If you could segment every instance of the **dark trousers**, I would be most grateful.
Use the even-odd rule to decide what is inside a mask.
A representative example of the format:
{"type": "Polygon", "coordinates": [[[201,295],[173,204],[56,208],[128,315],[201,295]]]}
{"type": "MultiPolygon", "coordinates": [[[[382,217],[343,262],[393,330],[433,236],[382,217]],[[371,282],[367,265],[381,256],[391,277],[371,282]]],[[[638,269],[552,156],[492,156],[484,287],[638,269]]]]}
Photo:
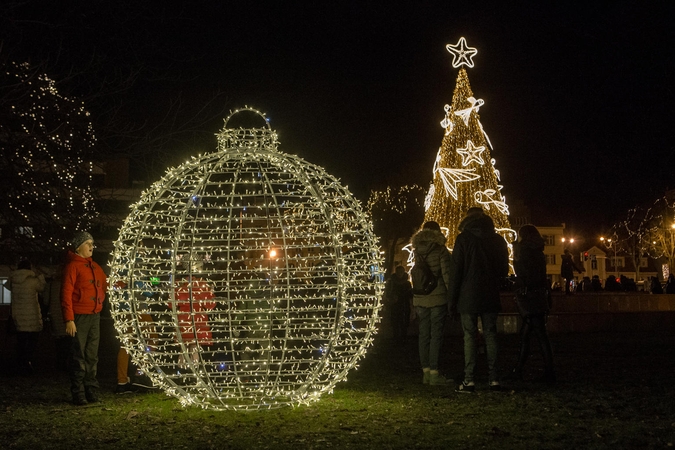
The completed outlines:
{"type": "Polygon", "coordinates": [[[516,369],[517,372],[521,372],[530,354],[530,338],[533,333],[537,338],[539,342],[543,357],[545,366],[545,372],[548,374],[553,374],[553,358],[552,351],[546,328],[546,318],[545,314],[538,314],[525,317],[523,323],[521,330],[521,345],[519,358],[516,369]]]}
{"type": "Polygon", "coordinates": [[[100,338],[100,314],[85,314],[79,315],[75,314],[75,323],[77,331],[72,341],[70,359],[70,370],[71,392],[74,396],[78,396],[85,392],[94,392],[98,390],[99,384],[96,377],[97,375],[98,351],[100,338]]]}
{"type": "Polygon", "coordinates": [[[389,314],[394,339],[398,341],[402,341],[406,338],[409,326],[410,318],[410,304],[406,301],[400,301],[388,305],[389,309],[389,314]]]}
{"type": "Polygon", "coordinates": [[[55,346],[55,365],[57,369],[64,372],[68,372],[68,366],[70,357],[70,353],[72,344],[72,338],[66,335],[54,338],[55,346]]]}
{"type": "Polygon", "coordinates": [[[33,359],[39,336],[39,332],[17,332],[16,339],[17,339],[16,352],[16,357],[19,368],[24,369],[28,367],[33,359]]]}

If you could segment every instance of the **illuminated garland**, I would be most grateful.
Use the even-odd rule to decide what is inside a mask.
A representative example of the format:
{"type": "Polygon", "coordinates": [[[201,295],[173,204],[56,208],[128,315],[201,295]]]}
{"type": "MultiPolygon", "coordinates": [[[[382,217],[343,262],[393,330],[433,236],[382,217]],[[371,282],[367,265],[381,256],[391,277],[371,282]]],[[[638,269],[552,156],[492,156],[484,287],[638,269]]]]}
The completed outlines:
{"type": "Polygon", "coordinates": [[[286,405],[306,404],[331,391],[364,356],[376,330],[382,288],[379,250],[371,224],[350,192],[324,170],[297,157],[277,151],[277,134],[267,125],[261,128],[227,128],[230,118],[241,111],[264,115],[248,107],[231,113],[218,137],[218,151],[197,157],[170,171],[143,194],[124,223],[111,261],[110,290],[111,312],[123,345],[154,384],[185,404],[218,410],[274,408],[286,405]]]}
{"type": "Polygon", "coordinates": [[[433,169],[433,181],[425,201],[426,212],[425,221],[436,221],[447,231],[448,245],[451,249],[459,232],[458,226],[470,207],[479,206],[493,219],[496,229],[507,241],[512,261],[512,244],[517,234],[511,229],[508,217],[509,211],[499,183],[499,173],[495,167],[495,161],[491,155],[492,147],[479,119],[478,112],[484,101],[473,96],[466,71],[461,65],[473,66],[472,57],[477,53],[475,49],[467,47],[465,39],[461,38],[457,45],[448,45],[447,49],[454,55],[453,67],[461,67],[458,76],[451,106],[445,104],[445,116],[441,124],[445,132],[433,169]]]}

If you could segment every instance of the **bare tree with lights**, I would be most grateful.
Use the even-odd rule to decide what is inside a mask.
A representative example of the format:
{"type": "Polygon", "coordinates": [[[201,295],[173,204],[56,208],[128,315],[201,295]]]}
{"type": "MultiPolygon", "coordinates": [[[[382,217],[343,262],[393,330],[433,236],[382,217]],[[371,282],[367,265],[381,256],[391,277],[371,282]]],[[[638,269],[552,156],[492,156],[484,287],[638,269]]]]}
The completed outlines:
{"type": "Polygon", "coordinates": [[[472,59],[478,50],[467,46],[465,38],[461,38],[457,44],[447,46],[448,51],[454,55],[453,67],[460,69],[458,75],[451,105],[445,105],[446,116],[440,125],[446,130],[436,160],[433,171],[433,180],[425,202],[426,212],[424,221],[435,221],[448,230],[448,245],[452,248],[459,232],[457,227],[470,207],[479,206],[493,219],[496,229],[510,244],[515,238],[515,232],[510,229],[509,212],[505,199],[501,194],[500,175],[495,166],[490,142],[480,122],[478,112],[484,101],[474,97],[469,83],[468,74],[463,66],[474,67],[472,59]]]}
{"type": "Polygon", "coordinates": [[[615,249],[630,257],[636,271],[636,275],[639,279],[641,258],[647,255],[653,258],[667,260],[668,270],[662,274],[666,279],[675,263],[675,200],[670,193],[656,200],[650,206],[637,206],[629,210],[625,219],[615,224],[611,230],[612,238],[611,245],[616,247],[615,249]]]}
{"type": "Polygon", "coordinates": [[[648,218],[645,222],[645,237],[647,250],[650,256],[658,259],[663,258],[668,262],[668,271],[664,270],[663,277],[667,278],[675,266],[675,199],[672,192],[656,200],[651,208],[650,207],[648,218]]]}
{"type": "Polygon", "coordinates": [[[0,161],[0,219],[2,226],[2,244],[9,253],[52,252],[62,249],[74,230],[87,228],[95,216],[92,191],[92,165],[90,161],[95,138],[89,115],[81,102],[62,95],[58,92],[55,82],[38,69],[32,68],[29,64],[8,62],[3,65],[0,86],[0,143],[3,157],[0,161]]]}
{"type": "MultiPolygon", "coordinates": [[[[615,250],[621,251],[622,253],[630,258],[636,273],[636,278],[640,279],[640,261],[643,256],[647,254],[649,245],[648,244],[647,226],[650,215],[650,209],[640,207],[636,207],[628,211],[626,219],[614,225],[611,232],[613,236],[613,241],[612,245],[616,246],[615,250]]],[[[617,266],[616,257],[613,266],[617,266]]]]}
{"type": "Polygon", "coordinates": [[[382,240],[381,245],[390,247],[385,251],[385,265],[387,274],[391,274],[393,270],[394,257],[398,240],[410,238],[424,216],[423,202],[424,198],[424,188],[417,185],[408,185],[399,187],[388,187],[382,190],[372,190],[366,207],[372,218],[374,231],[382,240]]]}

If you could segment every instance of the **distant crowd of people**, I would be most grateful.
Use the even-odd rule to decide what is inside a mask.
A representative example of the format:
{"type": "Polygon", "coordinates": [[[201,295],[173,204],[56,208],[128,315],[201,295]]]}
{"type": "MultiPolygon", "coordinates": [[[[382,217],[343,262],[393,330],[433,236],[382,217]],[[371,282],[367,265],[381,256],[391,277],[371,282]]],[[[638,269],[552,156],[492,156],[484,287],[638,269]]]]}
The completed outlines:
{"type": "MultiPolygon", "coordinates": [[[[603,285],[602,281],[597,274],[592,277],[584,276],[580,282],[570,282],[571,287],[566,293],[609,292],[647,292],[655,294],[675,294],[675,275],[670,274],[664,285],[657,277],[650,277],[646,280],[641,281],[640,286],[633,279],[622,274],[618,278],[614,275],[608,276],[603,285]]],[[[553,291],[562,291],[560,284],[555,284],[551,287],[553,291]]]]}

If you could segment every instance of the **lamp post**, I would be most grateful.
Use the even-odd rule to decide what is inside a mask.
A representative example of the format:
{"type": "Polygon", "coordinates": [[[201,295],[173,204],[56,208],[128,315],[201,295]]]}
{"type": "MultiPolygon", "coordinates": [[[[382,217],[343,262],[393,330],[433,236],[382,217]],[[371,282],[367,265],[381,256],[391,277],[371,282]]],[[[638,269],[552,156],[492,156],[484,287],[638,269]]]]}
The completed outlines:
{"type": "Polygon", "coordinates": [[[614,252],[614,256],[613,265],[615,273],[615,277],[618,277],[617,257],[616,248],[616,240],[613,244],[611,238],[605,239],[603,236],[599,239],[604,243],[606,247],[613,248],[614,252]]]}

